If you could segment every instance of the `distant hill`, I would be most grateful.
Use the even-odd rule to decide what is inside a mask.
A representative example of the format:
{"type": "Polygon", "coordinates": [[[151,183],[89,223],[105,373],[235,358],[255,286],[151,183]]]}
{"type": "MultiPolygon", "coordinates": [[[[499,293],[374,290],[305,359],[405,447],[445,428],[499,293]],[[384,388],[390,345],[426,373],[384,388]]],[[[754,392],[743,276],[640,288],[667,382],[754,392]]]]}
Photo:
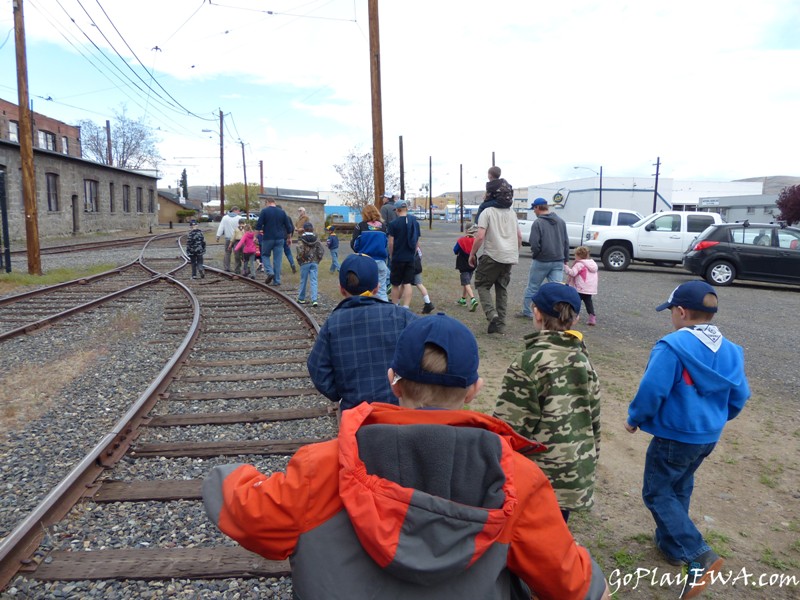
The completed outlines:
{"type": "Polygon", "coordinates": [[[766,176],[762,177],[756,177],[741,179],[735,181],[748,182],[763,182],[763,195],[776,194],[780,194],[784,188],[800,184],[800,177],[788,176],[766,176]]]}

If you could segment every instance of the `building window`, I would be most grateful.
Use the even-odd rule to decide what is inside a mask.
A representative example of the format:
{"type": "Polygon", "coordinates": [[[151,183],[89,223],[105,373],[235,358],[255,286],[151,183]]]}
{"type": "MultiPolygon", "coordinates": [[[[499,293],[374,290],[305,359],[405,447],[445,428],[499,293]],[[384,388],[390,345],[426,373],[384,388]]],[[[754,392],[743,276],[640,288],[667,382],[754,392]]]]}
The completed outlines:
{"type": "Polygon", "coordinates": [[[148,212],[152,214],[155,213],[155,203],[154,190],[150,189],[148,191],[148,212]]]}
{"type": "Polygon", "coordinates": [[[98,181],[86,179],[84,182],[84,212],[97,212],[98,188],[98,181]]]}
{"type": "Polygon", "coordinates": [[[18,122],[13,121],[9,121],[9,141],[19,143],[19,127],[18,122]]]}
{"type": "Polygon", "coordinates": [[[772,214],[772,208],[770,207],[763,207],[763,214],[772,214]]]}
{"type": "Polygon", "coordinates": [[[54,133],[39,130],[38,134],[39,148],[40,148],[52,151],[56,151],[56,137],[54,133]]]}
{"type": "Polygon", "coordinates": [[[58,189],[59,177],[56,173],[46,173],[47,200],[48,204],[48,212],[57,212],[59,208],[58,189]]]}
{"type": "Polygon", "coordinates": [[[115,212],[115,193],[114,182],[109,182],[109,212],[115,212]]]}
{"type": "Polygon", "coordinates": [[[69,148],[68,137],[66,136],[62,136],[61,141],[61,153],[67,155],[69,154],[69,148]]]}
{"type": "Polygon", "coordinates": [[[128,213],[130,212],[130,187],[127,185],[123,185],[123,212],[128,213]]]}
{"type": "Polygon", "coordinates": [[[747,214],[755,214],[755,207],[752,206],[748,206],[746,210],[747,214]]]}
{"type": "Polygon", "coordinates": [[[136,213],[143,213],[143,189],[140,187],[136,187],[136,213]]]}

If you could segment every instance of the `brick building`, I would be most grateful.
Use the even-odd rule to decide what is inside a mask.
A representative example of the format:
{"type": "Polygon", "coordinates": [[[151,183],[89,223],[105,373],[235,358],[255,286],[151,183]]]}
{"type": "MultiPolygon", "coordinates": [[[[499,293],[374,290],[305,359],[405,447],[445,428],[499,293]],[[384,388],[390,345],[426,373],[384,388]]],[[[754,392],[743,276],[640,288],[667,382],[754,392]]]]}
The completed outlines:
{"type": "MultiPolygon", "coordinates": [[[[157,175],[114,167],[81,159],[80,129],[33,112],[33,145],[36,200],[39,232],[41,237],[121,230],[148,230],[158,223],[157,175]]],[[[25,238],[25,208],[22,190],[22,175],[19,139],[19,111],[16,105],[0,100],[0,207],[6,206],[10,241],[25,238]]]]}

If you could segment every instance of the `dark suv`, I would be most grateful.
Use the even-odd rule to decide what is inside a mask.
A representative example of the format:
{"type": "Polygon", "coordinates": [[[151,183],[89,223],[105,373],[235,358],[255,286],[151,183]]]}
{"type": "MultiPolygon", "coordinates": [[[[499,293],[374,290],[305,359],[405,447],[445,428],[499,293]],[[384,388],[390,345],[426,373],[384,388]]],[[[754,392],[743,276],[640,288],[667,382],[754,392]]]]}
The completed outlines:
{"type": "Polygon", "coordinates": [[[683,267],[692,273],[704,277],[710,284],[722,286],[731,284],[735,278],[778,283],[800,283],[800,229],[779,224],[758,224],[745,221],[741,223],[718,224],[710,226],[696,239],[684,255],[683,267]]]}

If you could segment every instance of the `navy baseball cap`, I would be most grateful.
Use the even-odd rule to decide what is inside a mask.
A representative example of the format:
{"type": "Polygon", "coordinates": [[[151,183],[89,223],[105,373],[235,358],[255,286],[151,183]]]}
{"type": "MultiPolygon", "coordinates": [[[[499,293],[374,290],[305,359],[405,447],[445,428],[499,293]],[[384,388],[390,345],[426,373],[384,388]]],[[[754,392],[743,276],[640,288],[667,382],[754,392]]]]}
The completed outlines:
{"type": "Polygon", "coordinates": [[[418,319],[409,323],[399,336],[391,367],[399,377],[420,383],[465,388],[476,382],[479,377],[478,373],[479,359],[477,341],[471,331],[461,322],[440,312],[438,315],[418,319]],[[436,373],[423,370],[421,365],[425,347],[429,343],[441,348],[447,357],[447,370],[443,373],[436,373]]]}
{"type": "Polygon", "coordinates": [[[558,317],[560,312],[555,309],[556,304],[564,302],[569,304],[574,310],[576,314],[579,314],[581,305],[581,299],[576,289],[570,286],[561,283],[549,282],[542,285],[532,299],[534,305],[541,311],[552,316],[558,317]]]}
{"type": "Polygon", "coordinates": [[[339,279],[341,287],[351,294],[356,296],[368,292],[373,292],[378,285],[378,268],[374,259],[364,254],[352,254],[341,263],[339,275],[339,279]],[[348,274],[352,272],[358,278],[359,282],[357,286],[348,287],[348,274]]]}
{"type": "Polygon", "coordinates": [[[534,200],[531,206],[532,208],[538,206],[548,205],[548,201],[544,198],[540,197],[534,200]]]}
{"type": "Polygon", "coordinates": [[[675,288],[666,302],[656,307],[656,311],[661,311],[675,306],[679,306],[686,309],[712,313],[717,313],[717,306],[710,307],[704,306],[703,302],[705,295],[710,294],[717,295],[713,287],[704,281],[698,280],[694,280],[682,284],[675,288]]]}

